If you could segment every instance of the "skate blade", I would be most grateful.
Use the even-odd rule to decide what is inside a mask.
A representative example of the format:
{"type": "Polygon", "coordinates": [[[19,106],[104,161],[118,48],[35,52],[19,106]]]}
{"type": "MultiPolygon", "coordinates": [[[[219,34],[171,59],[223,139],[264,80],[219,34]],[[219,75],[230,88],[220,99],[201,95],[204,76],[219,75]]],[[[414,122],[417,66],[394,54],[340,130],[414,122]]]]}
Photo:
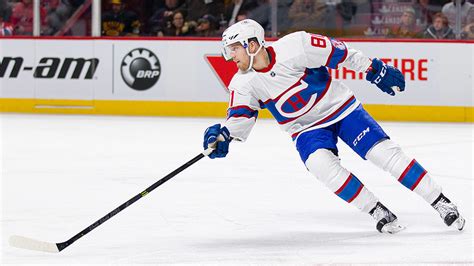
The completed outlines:
{"type": "Polygon", "coordinates": [[[464,227],[465,223],[465,219],[461,216],[459,216],[459,218],[453,223],[459,231],[462,231],[464,227]]]}
{"type": "Polygon", "coordinates": [[[394,222],[388,223],[383,226],[381,230],[383,234],[384,233],[391,234],[395,234],[407,228],[401,224],[400,225],[396,219],[394,222]]]}

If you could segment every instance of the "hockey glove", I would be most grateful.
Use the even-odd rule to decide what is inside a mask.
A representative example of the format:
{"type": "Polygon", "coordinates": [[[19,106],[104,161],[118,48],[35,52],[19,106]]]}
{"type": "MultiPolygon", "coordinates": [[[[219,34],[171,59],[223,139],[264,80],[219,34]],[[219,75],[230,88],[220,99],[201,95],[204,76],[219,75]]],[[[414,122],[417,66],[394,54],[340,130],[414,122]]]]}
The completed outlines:
{"type": "Polygon", "coordinates": [[[388,95],[395,96],[395,90],[400,92],[405,90],[405,80],[403,75],[397,68],[387,65],[379,59],[374,58],[365,79],[374,84],[384,92],[390,94],[388,95]]]}
{"type": "Polygon", "coordinates": [[[226,156],[228,152],[229,146],[231,139],[229,130],[225,127],[221,128],[221,124],[216,124],[206,129],[204,136],[204,144],[203,142],[204,149],[208,149],[210,147],[215,149],[209,154],[209,158],[213,159],[216,158],[222,158],[226,156]]]}

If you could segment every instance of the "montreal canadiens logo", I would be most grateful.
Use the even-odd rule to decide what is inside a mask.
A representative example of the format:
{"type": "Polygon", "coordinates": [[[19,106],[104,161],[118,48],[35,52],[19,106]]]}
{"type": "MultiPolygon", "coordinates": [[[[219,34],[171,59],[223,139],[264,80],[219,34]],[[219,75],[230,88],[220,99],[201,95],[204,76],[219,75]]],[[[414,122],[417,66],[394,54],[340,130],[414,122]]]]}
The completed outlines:
{"type": "Polygon", "coordinates": [[[275,105],[276,109],[284,116],[288,118],[293,118],[298,117],[310,110],[315,103],[317,99],[317,93],[305,93],[308,85],[305,81],[301,80],[299,85],[290,90],[281,96],[277,103],[275,105]]]}
{"type": "Polygon", "coordinates": [[[121,74],[124,81],[129,87],[135,90],[142,91],[150,89],[151,87],[155,85],[159,78],[161,73],[161,66],[158,57],[151,51],[147,49],[143,48],[138,48],[133,50],[124,57],[121,64],[121,74]]]}

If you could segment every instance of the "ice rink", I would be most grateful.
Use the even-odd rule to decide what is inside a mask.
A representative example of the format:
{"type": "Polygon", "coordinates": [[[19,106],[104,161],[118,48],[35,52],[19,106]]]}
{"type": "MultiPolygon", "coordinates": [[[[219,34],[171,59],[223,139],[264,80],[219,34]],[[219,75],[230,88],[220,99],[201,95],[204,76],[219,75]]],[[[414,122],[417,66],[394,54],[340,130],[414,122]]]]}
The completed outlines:
{"type": "Polygon", "coordinates": [[[88,234],[58,254],[41,253],[8,247],[8,236],[16,234],[52,242],[65,241],[147,187],[201,152],[203,130],[221,119],[92,116],[32,115],[1,114],[1,231],[1,264],[104,264],[113,265],[144,264],[165,265],[169,264],[256,265],[311,265],[327,263],[376,264],[473,264],[473,124],[397,123],[381,123],[387,133],[404,148],[406,153],[415,157],[444,189],[444,193],[458,205],[467,222],[464,232],[446,227],[436,212],[418,196],[399,184],[397,180],[356,155],[343,142],[339,143],[341,163],[351,171],[391,209],[408,228],[397,235],[379,234],[371,217],[342,201],[306,171],[289,136],[282,132],[273,120],[259,120],[247,143],[232,143],[228,158],[219,160],[204,158],[88,234]]]}

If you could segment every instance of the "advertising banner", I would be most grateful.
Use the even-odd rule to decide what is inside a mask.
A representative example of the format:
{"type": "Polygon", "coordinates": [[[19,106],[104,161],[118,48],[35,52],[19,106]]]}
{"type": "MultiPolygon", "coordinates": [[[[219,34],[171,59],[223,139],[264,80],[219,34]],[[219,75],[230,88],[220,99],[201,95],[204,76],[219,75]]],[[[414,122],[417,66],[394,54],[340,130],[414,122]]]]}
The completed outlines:
{"type": "MultiPolygon", "coordinates": [[[[226,62],[220,55],[220,40],[209,40],[109,39],[92,39],[0,39],[0,99],[4,107],[1,111],[23,111],[25,105],[32,105],[29,111],[35,112],[36,108],[59,107],[89,107],[93,110],[87,113],[128,114],[172,115],[176,114],[205,114],[196,110],[210,109],[206,114],[220,116],[228,98],[227,86],[237,69],[233,62],[226,62]],[[144,110],[138,110],[140,103],[150,105],[144,110]],[[219,115],[210,110],[218,105],[219,115]],[[188,113],[178,109],[191,108],[188,113]],[[149,111],[157,108],[163,111],[149,111]]],[[[363,73],[356,73],[345,68],[330,70],[333,78],[343,80],[363,103],[370,105],[392,106],[431,106],[468,108],[467,112],[472,112],[473,100],[473,44],[464,42],[385,42],[347,41],[349,46],[360,50],[369,57],[376,57],[400,69],[406,77],[406,91],[394,97],[388,96],[366,81],[363,73]]]]}

